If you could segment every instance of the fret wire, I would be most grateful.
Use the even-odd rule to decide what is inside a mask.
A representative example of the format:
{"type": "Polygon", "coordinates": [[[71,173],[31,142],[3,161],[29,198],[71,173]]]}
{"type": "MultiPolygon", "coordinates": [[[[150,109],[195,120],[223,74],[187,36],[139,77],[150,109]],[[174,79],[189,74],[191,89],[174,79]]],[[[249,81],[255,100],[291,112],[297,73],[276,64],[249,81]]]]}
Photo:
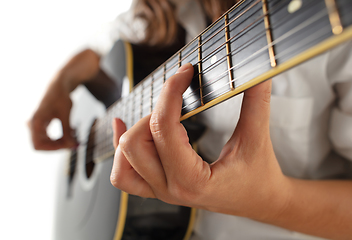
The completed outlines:
{"type": "MultiPolygon", "coordinates": [[[[202,57],[201,52],[201,46],[200,48],[201,42],[201,36],[199,36],[198,39],[198,72],[201,73],[202,71],[202,66],[201,61],[202,57]]],[[[203,88],[201,87],[202,85],[202,76],[203,76],[202,74],[198,74],[199,85],[200,87],[199,86],[200,93],[201,103],[202,107],[204,105],[203,98],[203,88]]]]}
{"type": "MultiPolygon", "coordinates": [[[[262,5],[264,16],[264,23],[266,30],[266,36],[268,44],[271,44],[272,42],[272,35],[270,22],[268,9],[267,0],[262,0],[262,5]]],[[[274,47],[272,46],[268,48],[269,54],[270,59],[271,67],[275,67],[277,65],[275,57],[275,54],[274,47]]]]}
{"type": "MultiPolygon", "coordinates": [[[[244,28],[237,34],[232,37],[227,41],[223,43],[215,49],[212,52],[202,59],[203,60],[209,59],[209,58],[213,56],[214,53],[216,53],[221,50],[220,48],[227,44],[229,42],[234,39],[240,35],[243,35],[245,30],[251,30],[248,28],[257,26],[257,25],[261,23],[259,21],[263,19],[264,15],[264,14],[260,16],[250,24],[244,28]]],[[[205,69],[209,69],[213,66],[210,66],[205,69]]],[[[202,73],[206,72],[205,71],[204,69],[202,73]]],[[[194,63],[197,64],[198,62],[194,63]]]]}
{"type": "MultiPolygon", "coordinates": [[[[213,56],[212,54],[216,51],[218,50],[232,40],[242,34],[243,35],[245,30],[247,30],[251,27],[255,27],[257,25],[255,24],[260,24],[260,22],[258,22],[264,18],[264,14],[255,19],[251,24],[250,24],[244,28],[237,34],[232,37],[227,41],[223,43],[215,49],[212,52],[202,59],[203,60],[208,59],[213,56]]],[[[229,24],[231,24],[231,22],[226,25],[228,27],[229,24]]]]}
{"type": "MultiPolygon", "coordinates": [[[[246,12],[250,9],[254,7],[260,1],[257,1],[249,7],[248,7],[228,23],[227,26],[232,23],[236,20],[246,12]]],[[[192,53],[190,53],[183,58],[181,56],[182,49],[175,54],[178,54],[179,58],[179,66],[181,66],[181,61],[191,54],[192,53]]],[[[220,29],[208,39],[201,44],[201,46],[205,44],[208,41],[217,35],[223,29],[220,29]]],[[[206,59],[210,57],[214,52],[220,49],[223,45],[223,44],[217,48],[213,51],[206,57],[203,59],[206,59]]],[[[153,106],[153,102],[151,98],[151,108],[150,112],[152,112],[153,106]]],[[[243,30],[240,33],[235,36],[234,36],[228,40],[230,41],[239,35],[243,30]]],[[[149,75],[151,75],[158,70],[158,69],[163,66],[160,66],[149,75]]],[[[152,87],[155,80],[153,77],[151,84],[152,87]]],[[[227,11],[229,12],[233,10],[231,9],[235,9],[236,4],[234,7],[229,10],[227,11]]],[[[260,19],[262,16],[256,20],[255,21],[261,20],[260,19]]],[[[125,118],[126,118],[127,118],[126,114],[124,114],[125,118]]],[[[151,87],[151,91],[153,91],[153,88],[151,87]]],[[[183,49],[188,46],[186,45],[183,49]]],[[[153,95],[152,93],[151,97],[152,99],[152,95],[153,95]]],[[[124,106],[124,110],[126,110],[125,108],[124,106]]],[[[247,25],[246,30],[248,27],[247,25]]],[[[210,67],[206,68],[209,69],[210,67]]],[[[241,4],[243,2],[242,0],[241,4]]],[[[128,119],[124,120],[126,121],[128,119]]],[[[279,5],[281,4],[276,4],[279,5]]],[[[194,51],[197,49],[193,50],[194,51]]],[[[109,110],[110,106],[108,109],[109,110]]]]}
{"type": "MultiPolygon", "coordinates": [[[[264,66],[271,61],[269,60],[266,61],[261,63],[261,65],[255,66],[257,67],[253,70],[252,68],[252,71],[237,77],[232,80],[234,82],[235,82],[240,79],[240,78],[250,74],[264,66]]],[[[222,88],[227,86],[229,84],[227,83],[217,88],[217,89],[210,92],[203,97],[205,97],[212,94],[214,92],[222,88]]],[[[184,109],[196,102],[200,100],[201,99],[197,99],[182,108],[183,109],[184,109]]],[[[226,70],[226,71],[220,74],[220,76],[227,73],[229,70],[226,70]]],[[[219,75],[218,78],[219,79],[220,79],[219,75]]],[[[233,69],[229,69],[231,70],[233,69]]]]}
{"type": "Polygon", "coordinates": [[[153,107],[153,94],[154,88],[153,90],[154,75],[151,75],[151,82],[150,86],[151,84],[151,88],[150,103],[150,113],[152,113],[153,107]]]}
{"type": "MultiPolygon", "coordinates": [[[[240,17],[246,12],[252,8],[258,3],[261,1],[258,1],[254,3],[249,7],[248,7],[233,19],[225,26],[228,27],[228,25],[232,23],[240,17]]],[[[181,64],[181,61],[184,59],[197,49],[197,48],[183,58],[181,56],[182,49],[176,53],[179,57],[179,61],[178,62],[180,68],[181,64]]],[[[208,41],[217,35],[223,28],[214,33],[214,34],[208,39],[201,44],[201,46],[205,44],[208,41]]],[[[206,57],[203,59],[207,59],[210,58],[212,54],[220,49],[223,45],[222,43],[219,47],[214,50],[206,57]]],[[[250,27],[253,23],[251,25],[242,30],[236,35],[229,39],[229,41],[230,41],[239,35],[245,30],[250,27]]],[[[155,80],[153,77],[151,84],[151,92],[153,92],[153,83],[155,80]]],[[[151,101],[151,108],[150,112],[152,112],[153,107],[153,103],[152,98],[151,101]]],[[[149,75],[151,75],[158,70],[158,69],[163,66],[160,66],[149,75]]],[[[260,20],[263,16],[260,16],[259,18],[254,21],[255,22],[260,20]]],[[[124,114],[125,118],[124,122],[125,121],[128,120],[126,114],[124,114]]],[[[236,7],[235,6],[228,11],[229,12],[236,7]]],[[[203,72],[206,70],[210,68],[209,66],[207,69],[203,70],[203,72]]],[[[151,93],[151,98],[154,97],[152,95],[151,93]]],[[[184,49],[187,45],[183,48],[184,49]]],[[[241,4],[243,2],[242,0],[241,4]]],[[[126,110],[125,107],[124,110],[126,110]]],[[[124,111],[125,113],[127,112],[125,111],[124,111]]],[[[172,65],[171,68],[173,67],[172,65]]],[[[141,83],[137,84],[138,85],[141,83]]],[[[108,109],[109,110],[110,106],[108,109]]]]}
{"type": "Polygon", "coordinates": [[[325,0],[325,4],[327,8],[329,16],[329,18],[332,29],[333,34],[337,35],[342,33],[343,31],[343,26],[342,26],[340,17],[336,3],[336,1],[334,0],[325,0]]]}
{"type": "MultiPolygon", "coordinates": [[[[224,21],[225,23],[225,35],[226,51],[227,65],[228,69],[230,69],[232,65],[232,62],[230,54],[231,52],[230,46],[230,42],[229,40],[230,38],[229,33],[228,18],[228,14],[226,14],[225,17],[224,21]]],[[[228,75],[229,79],[229,83],[231,90],[234,90],[235,86],[234,87],[234,82],[232,82],[233,76],[233,72],[231,71],[230,70],[228,75]]]]}
{"type": "MultiPolygon", "coordinates": [[[[253,70],[234,79],[232,80],[234,81],[238,80],[242,77],[248,75],[252,73],[256,70],[270,62],[270,58],[269,60],[262,62],[261,65],[259,65],[253,70]]],[[[280,57],[282,56],[280,55],[284,55],[287,54],[287,56],[289,51],[293,52],[297,49],[293,47],[297,47],[295,44],[288,49],[286,49],[286,52],[282,52],[282,53],[275,56],[280,57]]],[[[325,29],[319,29],[318,32],[315,33],[316,36],[322,36],[327,33],[325,29]],[[320,31],[320,35],[316,34],[320,31]]],[[[302,41],[306,40],[307,41],[312,39],[309,39],[314,37],[311,35],[308,36],[300,42],[296,44],[302,44],[302,41]]],[[[227,86],[227,83],[222,86],[204,96],[205,97],[211,94],[215,91],[227,86]]],[[[184,109],[196,102],[200,100],[198,99],[190,103],[186,106],[182,107],[182,109],[184,109]]],[[[224,72],[219,75],[223,75],[225,72],[226,74],[228,70],[224,72]]]]}
{"type": "Polygon", "coordinates": [[[179,69],[181,66],[181,62],[182,60],[181,55],[181,51],[179,51],[178,54],[178,65],[179,69]]]}
{"type": "Polygon", "coordinates": [[[177,53],[179,54],[179,58],[180,57],[180,53],[182,52],[177,53]]]}
{"type": "MultiPolygon", "coordinates": [[[[222,44],[211,52],[208,56],[203,59],[205,59],[209,58],[213,55],[210,55],[216,53],[221,50],[220,48],[224,46],[224,45],[232,40],[238,36],[243,33],[243,31],[248,29],[248,28],[253,26],[253,27],[257,26],[253,24],[260,24],[259,20],[261,20],[262,19],[264,15],[262,16],[261,16],[252,23],[243,29],[237,34],[232,37],[226,42],[222,44]]],[[[197,74],[206,73],[206,71],[212,68],[215,64],[212,65],[203,70],[203,72],[197,74]]],[[[228,56],[226,54],[225,56],[221,58],[216,62],[218,62],[228,56]]],[[[246,43],[240,46],[241,47],[236,48],[236,50],[245,45],[246,43]]],[[[191,94],[198,90],[199,89],[195,89],[194,91],[189,94],[191,94]]],[[[235,51],[233,51],[229,53],[233,53],[235,51]]],[[[256,35],[259,36],[260,34],[256,35]]],[[[207,84],[209,83],[208,81],[207,84]]]]}
{"type": "MultiPolygon", "coordinates": [[[[275,41],[269,45],[268,46],[268,47],[273,45],[276,43],[274,42],[279,42],[283,40],[285,40],[285,38],[287,38],[296,31],[292,31],[291,29],[292,33],[291,34],[287,34],[287,33],[284,35],[280,37],[283,38],[278,41],[275,41]]],[[[276,57],[278,57],[280,55],[284,55],[284,53],[280,54],[276,57]]],[[[122,101],[124,99],[123,97],[122,101]]],[[[236,80],[235,78],[234,81],[236,80]]],[[[310,37],[312,37],[311,35],[310,37]]]]}
{"type": "MultiPolygon", "coordinates": [[[[321,18],[325,16],[326,16],[326,12],[324,10],[319,12],[306,21],[297,26],[277,39],[273,41],[269,44],[261,49],[260,52],[261,52],[265,50],[266,52],[267,48],[271,47],[297,32],[307,26],[317,21],[321,18]]],[[[232,67],[232,69],[245,61],[246,61],[254,55],[258,53],[258,51],[255,53],[243,60],[239,63],[232,67]]],[[[207,84],[212,84],[213,82],[208,81],[207,84]]],[[[194,91],[195,92],[197,89],[194,90],[194,91]]],[[[191,95],[192,93],[188,94],[191,95]]]]}
{"type": "MultiPolygon", "coordinates": [[[[299,25],[292,29],[288,32],[272,42],[273,43],[269,44],[251,55],[245,59],[238,63],[230,69],[233,69],[237,67],[242,63],[249,60],[257,55],[261,52],[265,51],[270,47],[284,40],[305,27],[319,20],[326,15],[325,11],[322,11],[313,16],[309,19],[311,21],[307,21],[299,25]]],[[[219,77],[217,78],[212,81],[208,81],[207,84],[212,84],[214,83],[221,78],[221,76],[225,73],[227,74],[227,71],[217,76],[219,77]]],[[[187,98],[188,97],[184,98],[187,99],[187,98]]]]}
{"type": "MultiPolygon", "coordinates": [[[[245,13],[252,8],[262,0],[258,0],[250,6],[248,7],[233,19],[228,23],[228,25],[234,22],[235,21],[245,13]]],[[[197,50],[198,49],[195,49],[183,58],[181,58],[181,54],[182,50],[186,48],[189,44],[188,44],[185,46],[174,55],[178,54],[179,56],[179,67],[181,67],[181,61],[188,57],[190,54],[197,50]]],[[[232,11],[238,7],[240,5],[245,2],[247,2],[244,0],[242,0],[238,2],[225,13],[218,19],[220,20],[228,13],[232,11]]],[[[210,38],[203,42],[201,46],[205,44],[205,43],[209,41],[214,37],[220,32],[224,29],[221,29],[217,31],[219,32],[214,33],[210,38]]],[[[149,77],[161,67],[163,66],[160,66],[156,69],[145,78],[149,77]]],[[[209,28],[217,23],[215,21],[209,28]]],[[[208,28],[201,33],[201,34],[207,30],[208,28]]],[[[141,82],[136,85],[138,85],[144,81],[141,81],[141,82]]],[[[109,110],[111,106],[107,109],[108,110],[109,110]]],[[[152,84],[154,80],[150,83],[152,84]]],[[[173,57],[172,55],[171,59],[173,57]]],[[[171,68],[173,67],[172,65],[171,68]]]]}
{"type": "MultiPolygon", "coordinates": [[[[270,60],[266,60],[268,61],[262,63],[261,65],[257,66],[257,67],[254,71],[258,69],[266,64],[270,63],[270,60]]],[[[290,51],[294,51],[296,46],[292,46],[290,51]]],[[[243,75],[233,80],[234,81],[238,80],[241,77],[245,75],[243,75]]],[[[308,36],[305,40],[309,39],[307,38],[312,38],[312,36],[308,36]]],[[[281,53],[283,54],[279,54],[278,56],[286,54],[287,53],[281,53]]],[[[227,83],[222,86],[223,87],[227,85],[227,84],[227,83]]],[[[326,29],[320,29],[320,31],[324,30],[326,29]]],[[[301,42],[299,43],[296,44],[299,45],[297,44],[302,44],[301,42]]],[[[324,32],[321,33],[324,34],[324,32]]],[[[94,147],[95,146],[91,147],[94,148],[94,147]]],[[[210,94],[212,93],[207,93],[210,94]]],[[[289,51],[288,49],[287,51],[289,51]]],[[[248,72],[247,74],[249,74],[248,72]]],[[[91,148],[90,150],[92,150],[91,148]]]]}
{"type": "MultiPolygon", "coordinates": [[[[228,25],[234,22],[235,21],[245,13],[248,11],[261,1],[262,0],[257,0],[257,1],[252,4],[252,5],[248,7],[233,19],[228,23],[228,25]]],[[[182,59],[181,56],[181,54],[182,50],[186,48],[189,44],[188,44],[185,46],[174,55],[179,54],[179,59],[180,57],[181,59],[179,61],[179,66],[181,66],[181,61],[185,59],[195,51],[197,50],[197,48],[193,50],[184,57],[182,59]]],[[[234,9],[236,8],[244,2],[246,2],[245,0],[241,0],[232,7],[224,14],[220,17],[218,21],[222,19],[226,14],[226,13],[230,12],[234,9]]],[[[199,46],[197,47],[201,47],[202,46],[213,38],[225,28],[222,28],[220,29],[210,37],[199,46]]],[[[160,66],[156,69],[149,75],[146,78],[153,74],[160,68],[164,66],[163,65],[161,66],[160,66]]],[[[213,23],[212,26],[216,24],[217,22],[217,21],[213,23]]],[[[199,36],[208,29],[208,28],[202,32],[199,36]]],[[[142,81],[135,86],[135,87],[139,85],[142,81]]],[[[171,68],[175,66],[174,64],[171,68]]],[[[153,82],[155,79],[151,82],[153,83],[153,82]]],[[[173,57],[172,55],[171,59],[173,57]]],[[[168,71],[167,69],[166,73],[168,71]]]]}
{"type": "MultiPolygon", "coordinates": [[[[258,0],[255,2],[249,7],[243,11],[233,19],[224,27],[222,28],[221,28],[206,40],[200,45],[197,47],[199,48],[201,47],[216,36],[217,34],[221,33],[221,31],[225,29],[225,27],[231,24],[238,19],[244,14],[247,12],[260,2],[262,0],[258,0]]],[[[184,60],[185,59],[197,50],[197,48],[188,53],[183,59],[180,60],[184,60]]],[[[212,26],[213,26],[219,21],[223,19],[226,14],[223,15],[219,20],[213,23],[212,26]]],[[[226,12],[230,12],[232,9],[232,8],[228,11],[226,12]]],[[[201,36],[202,34],[198,35],[201,36]]]]}
{"type": "MultiPolygon", "coordinates": [[[[179,60],[181,61],[185,59],[191,55],[193,53],[200,47],[201,47],[213,38],[223,30],[225,29],[223,28],[221,28],[211,36],[199,46],[191,51],[186,55],[182,58],[179,60]]],[[[257,0],[257,1],[243,11],[237,16],[228,23],[228,25],[233,23],[235,21],[245,13],[251,9],[261,1],[262,0],[257,0]]],[[[226,12],[230,12],[245,1],[243,0],[239,2],[226,12]]],[[[225,14],[223,14],[223,16],[219,18],[219,20],[213,23],[211,26],[215,25],[217,22],[223,19],[225,14]]],[[[180,54],[182,51],[183,50],[189,46],[189,44],[193,42],[192,40],[190,43],[185,46],[180,50],[179,51],[180,54]]],[[[161,66],[154,71],[153,72],[153,73],[158,70],[161,66]]],[[[201,35],[204,31],[199,35],[200,37],[201,35]]],[[[174,65],[169,68],[176,66],[174,65]]],[[[174,57],[173,55],[171,58],[174,57]]],[[[176,52],[175,56],[177,54],[176,52]]],[[[166,73],[168,71],[167,69],[166,73]]],[[[206,31],[208,28],[205,30],[206,31]]]]}
{"type": "MultiPolygon", "coordinates": [[[[248,7],[233,19],[228,23],[228,25],[234,22],[235,21],[245,13],[252,8],[261,1],[259,0],[258,0],[249,7],[248,7]]],[[[181,66],[181,61],[188,57],[191,54],[198,49],[195,49],[188,54],[183,58],[181,57],[181,53],[183,49],[184,49],[189,45],[186,45],[174,55],[178,54],[179,58],[178,64],[180,68],[181,66]]],[[[213,38],[220,32],[224,29],[220,29],[209,38],[200,45],[200,47],[202,46],[213,38]]],[[[240,1],[227,11],[227,13],[232,11],[232,10],[236,8],[244,2],[246,2],[243,0],[241,1],[240,1]]],[[[158,70],[158,69],[163,66],[160,66],[149,75],[151,75],[158,70]]],[[[221,20],[225,15],[224,13],[223,16],[218,19],[221,20]]],[[[152,85],[155,79],[153,79],[151,83],[151,85],[152,85]]],[[[149,112],[152,112],[153,106],[151,105],[151,111],[149,112]]],[[[215,25],[217,23],[215,22],[211,25],[215,25]]],[[[109,111],[111,106],[106,110],[109,111]]],[[[153,103],[152,99],[151,101],[151,104],[153,103]]],[[[166,70],[165,72],[169,71],[170,70],[166,70]]],[[[124,117],[127,118],[125,114],[124,117]]],[[[174,65],[170,67],[172,68],[174,65]]],[[[205,29],[203,32],[206,31],[205,29]]],[[[126,121],[128,119],[124,120],[126,121]]],[[[138,85],[141,83],[137,84],[138,85]]],[[[152,92],[152,87],[151,90],[152,92]]]]}
{"type": "MultiPolygon", "coordinates": [[[[185,59],[190,56],[190,55],[196,51],[205,44],[212,39],[223,30],[226,29],[224,28],[230,24],[231,24],[244,14],[247,12],[260,2],[262,0],[257,0],[257,1],[253,3],[250,7],[247,8],[243,11],[237,16],[229,22],[226,26],[222,28],[221,28],[206,40],[200,45],[196,48],[191,51],[181,59],[181,61],[185,59]]],[[[241,1],[228,10],[227,13],[230,12],[245,1],[241,1]]],[[[219,21],[223,19],[226,14],[226,12],[223,16],[218,19],[219,20],[215,22],[210,26],[213,26],[219,21]]],[[[179,51],[180,52],[190,45],[188,44],[179,51]]],[[[199,35],[197,36],[199,37],[201,36],[203,32],[205,32],[208,28],[199,35]]],[[[192,40],[191,43],[193,42],[192,40]]]]}
{"type": "MultiPolygon", "coordinates": [[[[278,57],[281,57],[285,55],[285,54],[288,55],[291,53],[296,51],[297,49],[297,48],[301,47],[310,42],[329,33],[330,32],[325,29],[320,29],[314,33],[315,36],[312,34],[308,36],[299,42],[287,49],[283,52],[279,54],[275,55],[278,57]]],[[[268,60],[264,63],[269,63],[270,60],[268,60]]],[[[261,64],[263,65],[265,64],[261,64]]]]}
{"type": "MultiPolygon", "coordinates": [[[[261,65],[257,66],[255,70],[254,71],[258,69],[266,64],[270,63],[270,60],[266,60],[268,61],[262,63],[261,65]]],[[[235,81],[239,79],[239,78],[244,76],[245,75],[250,74],[248,73],[246,74],[245,74],[239,77],[234,79],[233,81],[235,81]]],[[[293,48],[298,46],[292,46],[291,49],[292,47],[291,51],[292,51],[296,50],[293,48]]],[[[91,152],[93,147],[94,149],[94,146],[89,149],[88,148],[88,152],[90,150],[91,152]]],[[[278,56],[286,54],[287,53],[281,53],[283,54],[279,54],[278,56]]],[[[308,36],[305,40],[308,38],[312,38],[312,36],[308,36]]],[[[227,83],[222,86],[223,87],[227,85],[227,84],[227,83]]],[[[324,30],[325,29],[321,29],[320,31],[324,30]]],[[[299,44],[301,43],[296,43],[299,44]]],[[[210,94],[212,93],[207,93],[210,94]]],[[[289,51],[288,49],[287,51],[289,51]]],[[[324,32],[323,33],[324,35],[324,32]]]]}

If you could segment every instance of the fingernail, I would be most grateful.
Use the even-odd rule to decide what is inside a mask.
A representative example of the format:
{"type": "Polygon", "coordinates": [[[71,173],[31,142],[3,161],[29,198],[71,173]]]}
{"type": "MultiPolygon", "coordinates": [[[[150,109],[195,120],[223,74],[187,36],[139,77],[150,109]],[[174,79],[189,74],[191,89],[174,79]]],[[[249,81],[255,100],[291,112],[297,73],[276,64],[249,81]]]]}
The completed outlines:
{"type": "Polygon", "coordinates": [[[186,64],[182,66],[177,70],[176,74],[179,73],[185,72],[186,71],[190,69],[190,67],[193,67],[191,63],[186,63],[186,64]]]}

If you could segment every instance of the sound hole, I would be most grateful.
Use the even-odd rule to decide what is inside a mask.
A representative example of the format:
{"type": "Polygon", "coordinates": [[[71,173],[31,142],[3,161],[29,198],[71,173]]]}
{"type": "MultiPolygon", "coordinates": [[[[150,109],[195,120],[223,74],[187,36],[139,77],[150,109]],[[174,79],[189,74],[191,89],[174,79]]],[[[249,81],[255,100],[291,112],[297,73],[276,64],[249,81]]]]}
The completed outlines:
{"type": "Polygon", "coordinates": [[[93,172],[95,165],[94,161],[93,160],[93,156],[95,144],[95,125],[96,121],[95,120],[90,130],[89,136],[87,144],[86,152],[85,165],[85,170],[87,178],[90,178],[93,172]]]}

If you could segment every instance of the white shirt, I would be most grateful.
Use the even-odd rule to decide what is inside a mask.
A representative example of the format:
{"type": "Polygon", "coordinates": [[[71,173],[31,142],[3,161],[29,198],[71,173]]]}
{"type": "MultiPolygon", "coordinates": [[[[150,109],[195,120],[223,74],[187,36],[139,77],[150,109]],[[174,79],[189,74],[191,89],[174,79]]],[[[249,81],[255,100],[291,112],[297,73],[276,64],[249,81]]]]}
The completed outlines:
{"type": "MultiPolygon", "coordinates": [[[[274,78],[272,84],[270,127],[271,138],[276,156],[285,175],[298,178],[311,179],[334,178],[351,171],[349,165],[352,158],[352,41],[338,47],[274,78]]],[[[200,239],[204,240],[259,239],[321,239],[244,218],[199,210],[195,230],[196,235],[192,240],[200,239]]],[[[208,127],[207,131],[198,144],[199,150],[210,159],[216,160],[223,146],[230,137],[239,117],[242,96],[240,95],[200,114],[202,120],[208,127]]]]}
{"type": "MultiPolygon", "coordinates": [[[[338,47],[274,78],[272,85],[270,132],[276,156],[284,173],[292,177],[312,179],[331,178],[346,172],[346,159],[352,160],[352,68],[352,41],[338,47]]],[[[240,95],[212,109],[200,114],[200,118],[208,126],[208,131],[199,144],[200,151],[214,161],[218,156],[222,147],[230,137],[236,125],[239,115],[242,96],[240,95]]]]}
{"type": "MultiPolygon", "coordinates": [[[[334,178],[346,173],[352,160],[352,41],[332,50],[278,76],[273,79],[272,88],[270,128],[271,137],[275,153],[284,174],[292,177],[308,179],[334,178]]],[[[197,217],[193,240],[268,239],[320,239],[244,218],[199,210],[197,217]]],[[[239,117],[242,95],[239,95],[204,112],[199,114],[201,121],[208,127],[198,144],[199,149],[207,159],[216,160],[223,146],[232,134],[239,117]]],[[[206,27],[205,18],[200,6],[196,0],[173,1],[177,6],[177,17],[186,30],[188,42],[206,27]]],[[[132,14],[128,13],[119,17],[115,23],[115,33],[110,45],[119,37],[126,39],[135,39],[136,34],[142,39],[144,26],[142,22],[136,22],[132,27],[128,24],[132,14]],[[131,27],[121,27],[121,23],[125,24],[131,27]]],[[[104,51],[100,51],[103,55],[109,47],[108,45],[104,51]]]]}

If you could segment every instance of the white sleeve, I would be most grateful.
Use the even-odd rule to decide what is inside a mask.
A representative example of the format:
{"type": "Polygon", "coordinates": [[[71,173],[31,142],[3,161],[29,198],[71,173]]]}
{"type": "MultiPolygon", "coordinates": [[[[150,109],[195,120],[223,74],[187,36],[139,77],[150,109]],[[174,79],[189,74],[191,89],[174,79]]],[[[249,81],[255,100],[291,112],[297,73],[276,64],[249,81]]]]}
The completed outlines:
{"type": "Polygon", "coordinates": [[[144,39],[145,33],[145,29],[146,25],[144,21],[140,19],[135,19],[133,15],[133,7],[127,12],[121,14],[113,21],[102,26],[87,42],[86,47],[91,49],[102,56],[108,53],[108,52],[112,47],[115,42],[120,39],[133,43],[139,42],[144,39]]]}
{"type": "Polygon", "coordinates": [[[346,44],[340,46],[330,53],[327,71],[328,76],[333,85],[337,101],[332,110],[331,114],[329,134],[335,151],[344,157],[352,161],[352,40],[346,44]]]}

